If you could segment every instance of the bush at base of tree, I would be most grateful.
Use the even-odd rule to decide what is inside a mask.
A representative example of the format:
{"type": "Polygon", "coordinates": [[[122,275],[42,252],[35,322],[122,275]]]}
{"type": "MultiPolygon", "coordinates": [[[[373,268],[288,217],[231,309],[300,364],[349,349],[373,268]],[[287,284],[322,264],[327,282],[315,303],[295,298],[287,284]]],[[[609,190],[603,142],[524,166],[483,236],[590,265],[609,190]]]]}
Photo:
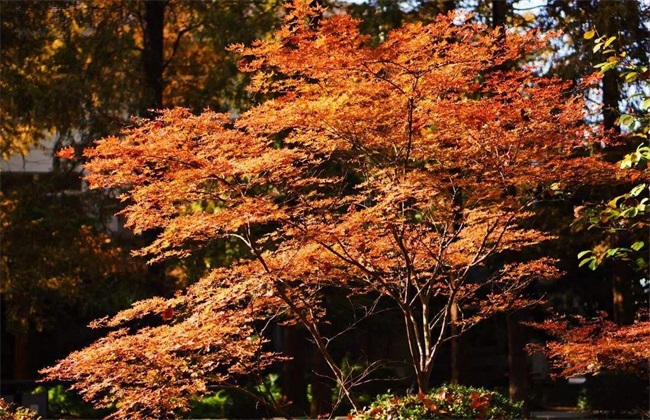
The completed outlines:
{"type": "Polygon", "coordinates": [[[388,418],[397,420],[466,418],[485,419],[506,419],[523,418],[522,403],[513,403],[499,393],[480,388],[454,385],[445,385],[431,391],[427,394],[409,395],[402,397],[389,394],[379,395],[368,409],[351,418],[358,420],[383,419],[388,418]]]}
{"type": "Polygon", "coordinates": [[[1,398],[0,399],[0,419],[5,420],[38,420],[42,418],[35,412],[25,407],[20,407],[10,403],[1,398]]]}
{"type": "Polygon", "coordinates": [[[593,418],[647,418],[647,414],[642,414],[649,406],[648,382],[633,375],[613,372],[605,372],[598,375],[589,376],[586,383],[579,396],[577,404],[578,409],[593,418]]]}

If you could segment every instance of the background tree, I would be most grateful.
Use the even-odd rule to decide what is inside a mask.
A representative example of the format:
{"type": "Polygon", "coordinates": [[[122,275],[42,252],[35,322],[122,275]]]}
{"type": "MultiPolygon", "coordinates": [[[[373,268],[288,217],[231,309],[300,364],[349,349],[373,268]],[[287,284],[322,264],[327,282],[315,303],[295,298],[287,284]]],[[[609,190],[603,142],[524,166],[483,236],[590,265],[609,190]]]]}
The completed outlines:
{"type": "Polygon", "coordinates": [[[167,106],[185,106],[198,111],[209,107],[216,110],[244,109],[249,100],[243,91],[244,81],[241,76],[237,80],[235,56],[224,52],[227,45],[234,42],[249,42],[272,29],[276,22],[279,3],[271,0],[236,2],[225,0],[211,3],[174,1],[168,2],[147,1],[119,2],[97,0],[90,2],[7,2],[3,4],[2,36],[3,90],[3,157],[14,151],[23,151],[49,131],[58,135],[63,143],[80,142],[71,138],[73,133],[83,137],[81,143],[86,144],[101,136],[119,131],[132,115],[146,115],[147,110],[167,106]],[[20,137],[20,130],[31,135],[20,137]]]}
{"type": "Polygon", "coordinates": [[[17,187],[18,178],[3,175],[3,190],[0,203],[2,214],[2,258],[1,263],[2,287],[3,330],[12,334],[8,341],[3,338],[3,378],[31,379],[39,367],[33,360],[45,358],[50,362],[65,355],[74,346],[85,345],[94,335],[84,328],[89,321],[108,312],[114,312],[145,296],[142,279],[143,267],[130,257],[118,239],[112,238],[100,227],[103,218],[88,209],[102,202],[96,198],[67,191],[52,196],[52,184],[63,184],[67,180],[61,176],[17,187]],[[50,355],[37,355],[37,349],[45,336],[49,344],[50,355]],[[12,355],[13,361],[4,356],[12,355]]]}
{"type": "MultiPolygon", "coordinates": [[[[650,331],[647,309],[648,303],[648,286],[644,277],[648,272],[647,249],[648,203],[647,164],[650,159],[648,143],[650,129],[648,111],[650,100],[647,89],[648,67],[627,56],[626,52],[606,47],[613,44],[614,38],[604,35],[597,38],[594,44],[605,48],[603,55],[607,60],[597,65],[604,74],[616,70],[627,83],[638,82],[640,89],[632,98],[637,103],[631,103],[628,113],[620,116],[616,122],[627,130],[627,143],[638,144],[635,151],[627,155],[619,162],[620,168],[632,172],[632,179],[639,179],[644,182],[636,185],[628,192],[599,205],[585,206],[580,213],[581,220],[607,235],[623,235],[624,244],[619,238],[618,246],[604,247],[600,244],[579,254],[580,265],[585,265],[594,270],[606,261],[617,260],[618,266],[628,265],[636,269],[626,271],[633,274],[621,280],[626,282],[625,289],[630,291],[627,304],[634,313],[625,317],[614,312],[613,323],[603,316],[590,320],[578,319],[572,326],[571,320],[545,323],[545,328],[561,340],[549,344],[549,351],[565,376],[613,371],[635,374],[643,379],[649,378],[647,361],[650,356],[646,344],[650,331]]],[[[585,33],[585,38],[590,39],[596,35],[594,31],[585,33]]]]}

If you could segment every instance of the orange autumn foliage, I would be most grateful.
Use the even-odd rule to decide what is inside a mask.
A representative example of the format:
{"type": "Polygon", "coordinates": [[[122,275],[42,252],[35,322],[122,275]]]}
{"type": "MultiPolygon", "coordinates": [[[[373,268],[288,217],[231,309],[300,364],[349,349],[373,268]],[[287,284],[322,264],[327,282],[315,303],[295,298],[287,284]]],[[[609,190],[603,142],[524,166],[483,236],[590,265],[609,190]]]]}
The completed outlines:
{"type": "Polygon", "coordinates": [[[549,355],[554,365],[559,371],[561,376],[566,377],[601,373],[611,371],[635,375],[642,379],[647,380],[650,375],[648,361],[650,357],[650,323],[647,319],[647,314],[641,314],[641,318],[631,325],[618,325],[602,316],[589,320],[578,318],[574,320],[556,320],[534,325],[545,331],[558,340],[547,343],[546,348],[540,349],[549,355]]]}
{"type": "Polygon", "coordinates": [[[136,233],[158,228],[159,238],[139,252],[155,260],[185,256],[215,239],[237,237],[248,246],[251,256],[226,269],[218,269],[183,295],[167,301],[157,299],[140,303],[103,324],[116,327],[152,312],[170,320],[161,326],[117,332],[46,371],[48,378],[78,381],[75,386],[88,398],[105,404],[118,399],[118,415],[152,415],[183,409],[189,396],[204,392],[207,384],[228,384],[248,369],[261,369],[277,356],[260,350],[261,335],[252,333],[258,322],[280,313],[301,323],[312,337],[346,396],[359,409],[350,389],[356,382],[340,370],[318,325],[326,314],[320,303],[324,286],[345,289],[349,294],[380,295],[392,300],[403,316],[404,326],[420,391],[425,393],[436,356],[450,338],[451,307],[457,305],[462,316],[455,321],[460,333],[493,314],[535,304],[522,293],[531,281],[560,275],[549,258],[504,262],[504,256],[553,238],[522,224],[551,183],[576,184],[612,174],[612,167],[574,153],[589,140],[580,124],[583,104],[561,80],[538,77],[532,68],[518,68],[511,63],[545,46],[546,38],[534,32],[506,36],[479,24],[458,24],[449,16],[429,25],[414,24],[392,31],[384,43],[374,48],[358,29],[358,22],[344,15],[318,20],[320,10],[298,0],[286,17],[286,24],[272,39],[232,48],[243,55],[242,70],[253,74],[250,90],[265,100],[236,119],[209,111],[197,116],[183,109],[162,111],[156,119],[97,142],[97,147],[86,151],[91,187],[122,189],[127,223],[136,233]]]}

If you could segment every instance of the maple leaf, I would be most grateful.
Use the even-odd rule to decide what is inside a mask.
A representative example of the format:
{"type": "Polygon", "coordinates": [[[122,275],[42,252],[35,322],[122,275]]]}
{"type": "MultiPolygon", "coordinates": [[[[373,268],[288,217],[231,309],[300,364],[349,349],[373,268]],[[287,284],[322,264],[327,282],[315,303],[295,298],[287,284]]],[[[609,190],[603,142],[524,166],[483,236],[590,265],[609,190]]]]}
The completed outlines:
{"type": "Polygon", "coordinates": [[[163,321],[168,321],[172,319],[174,315],[174,311],[173,308],[169,307],[168,307],[161,313],[161,317],[163,321]]]}
{"type": "Polygon", "coordinates": [[[68,146],[59,150],[56,154],[57,157],[70,160],[74,159],[76,153],[74,148],[70,146],[68,146]]]}

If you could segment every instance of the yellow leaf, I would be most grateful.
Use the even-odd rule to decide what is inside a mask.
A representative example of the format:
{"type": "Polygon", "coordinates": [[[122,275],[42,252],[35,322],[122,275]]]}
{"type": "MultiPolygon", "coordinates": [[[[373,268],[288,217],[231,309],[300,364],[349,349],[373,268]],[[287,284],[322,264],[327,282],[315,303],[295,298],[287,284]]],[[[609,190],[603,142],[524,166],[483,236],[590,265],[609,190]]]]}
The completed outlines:
{"type": "Polygon", "coordinates": [[[587,39],[592,39],[595,35],[596,34],[595,30],[590,30],[586,32],[585,32],[583,36],[583,38],[589,40],[587,39]]]}
{"type": "Polygon", "coordinates": [[[605,47],[609,46],[615,39],[616,41],[616,36],[613,36],[609,38],[605,41],[604,46],[605,47]]]}
{"type": "Polygon", "coordinates": [[[527,12],[523,14],[523,18],[526,22],[530,22],[534,21],[535,17],[535,16],[533,13],[527,12]]]}
{"type": "Polygon", "coordinates": [[[58,49],[64,46],[64,42],[59,39],[57,39],[53,41],[52,45],[52,49],[56,51],[58,49]]]}

